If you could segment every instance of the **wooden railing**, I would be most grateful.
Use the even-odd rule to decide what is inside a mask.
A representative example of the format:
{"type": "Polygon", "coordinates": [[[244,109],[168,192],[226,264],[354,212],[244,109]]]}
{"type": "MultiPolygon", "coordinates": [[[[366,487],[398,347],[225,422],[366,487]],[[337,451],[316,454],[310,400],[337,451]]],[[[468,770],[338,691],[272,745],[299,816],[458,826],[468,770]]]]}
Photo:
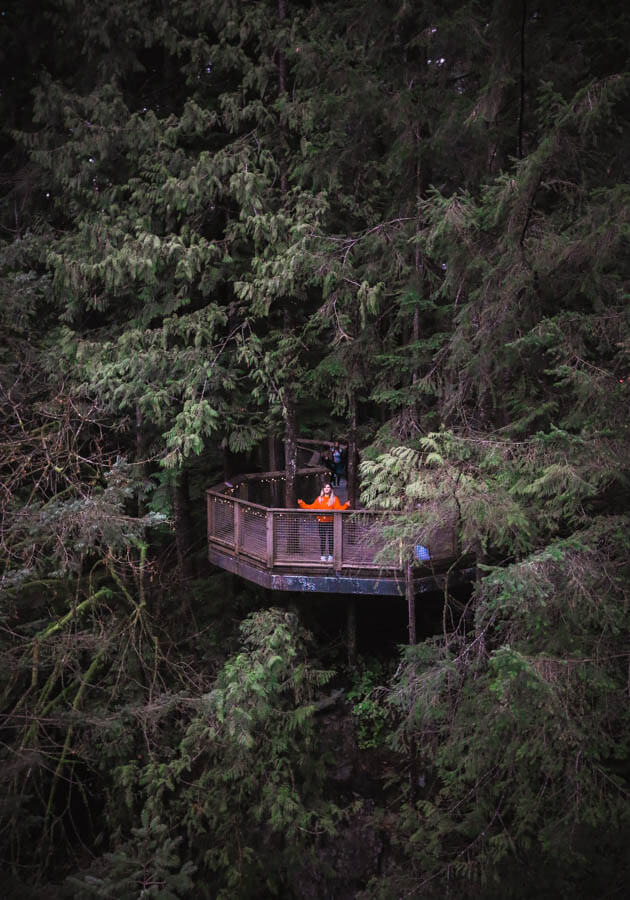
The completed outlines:
{"type": "MultiPolygon", "coordinates": [[[[364,510],[337,511],[323,514],[319,511],[269,507],[246,499],[246,486],[257,480],[271,482],[282,477],[282,473],[263,473],[253,476],[243,476],[228,486],[218,486],[207,491],[208,539],[210,544],[237,557],[241,557],[267,570],[286,571],[309,569],[333,569],[338,573],[351,574],[357,570],[400,571],[401,564],[396,548],[396,542],[391,537],[397,514],[364,510]],[[318,520],[325,518],[332,521],[323,523],[318,520]]],[[[417,549],[417,558],[427,566],[439,565],[456,557],[456,535],[451,523],[436,527],[417,549]]],[[[317,473],[301,470],[301,475],[317,473]]]]}

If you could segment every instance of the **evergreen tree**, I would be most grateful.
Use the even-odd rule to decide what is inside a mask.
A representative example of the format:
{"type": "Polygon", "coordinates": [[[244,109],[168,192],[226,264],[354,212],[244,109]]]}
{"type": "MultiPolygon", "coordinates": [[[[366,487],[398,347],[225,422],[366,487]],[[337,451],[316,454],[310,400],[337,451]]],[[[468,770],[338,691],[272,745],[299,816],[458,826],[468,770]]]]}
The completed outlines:
{"type": "Polygon", "coordinates": [[[306,637],[293,616],[274,610],[247,620],[237,651],[221,575],[193,583],[191,495],[217,477],[220,451],[246,451],[285,428],[290,506],[297,432],[347,418],[351,445],[364,443],[363,502],[399,512],[385,526],[386,552],[399,561],[456,521],[460,559],[476,556],[479,580],[465,604],[445,590],[440,634],[408,650],[381,706],[390,710],[396,765],[412,772],[389,808],[398,847],[367,892],[377,896],[531,896],[599,895],[602,884],[622,890],[628,827],[627,639],[628,277],[628,12],[611,3],[595,17],[587,4],[452,2],[311,3],[293,0],[107,3],[72,2],[3,10],[0,225],[1,595],[4,746],[9,789],[1,807],[3,856],[14,894],[79,866],[72,858],[81,837],[97,859],[65,886],[71,895],[182,896],[205,888],[214,895],[249,896],[264,872],[268,892],[295,892],[305,871],[324,879],[325,865],[297,860],[315,831],[321,847],[343,814],[331,804],[314,714],[315,690],[329,675],[308,661],[306,637]],[[172,557],[164,514],[172,509],[178,534],[172,557]],[[204,603],[189,604],[183,578],[204,603]]]}

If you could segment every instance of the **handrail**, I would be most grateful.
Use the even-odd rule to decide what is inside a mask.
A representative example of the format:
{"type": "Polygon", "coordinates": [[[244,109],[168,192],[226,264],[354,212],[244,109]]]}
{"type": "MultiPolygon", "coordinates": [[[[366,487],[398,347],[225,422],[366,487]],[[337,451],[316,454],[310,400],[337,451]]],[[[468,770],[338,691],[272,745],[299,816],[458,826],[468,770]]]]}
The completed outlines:
{"type": "MultiPolygon", "coordinates": [[[[401,562],[387,562],[379,559],[386,545],[379,522],[402,515],[399,511],[369,510],[307,510],[265,506],[215,489],[207,489],[209,543],[230,549],[236,557],[247,557],[270,570],[279,570],[312,568],[319,569],[333,567],[335,571],[384,570],[401,571],[401,562]],[[322,513],[333,522],[321,523],[322,513]]],[[[433,564],[453,559],[456,554],[455,534],[451,523],[434,530],[429,548],[418,545],[424,555],[418,557],[433,564]]],[[[276,473],[261,473],[258,477],[262,478],[276,473]]]]}
{"type": "Polygon", "coordinates": [[[264,505],[255,503],[251,501],[242,498],[230,496],[211,489],[207,489],[206,494],[218,497],[222,499],[228,497],[228,502],[244,505],[262,510],[266,512],[270,510],[271,508],[264,505]]]}
{"type": "Polygon", "coordinates": [[[328,512],[317,509],[290,509],[286,507],[270,507],[234,496],[230,496],[212,489],[207,489],[206,494],[218,497],[222,499],[228,497],[229,502],[247,506],[269,512],[285,513],[290,512],[298,512],[306,514],[319,515],[323,513],[327,515],[332,515],[338,513],[352,514],[353,513],[368,513],[376,515],[400,515],[400,512],[393,510],[388,512],[376,510],[359,509],[331,510],[328,512]]]}

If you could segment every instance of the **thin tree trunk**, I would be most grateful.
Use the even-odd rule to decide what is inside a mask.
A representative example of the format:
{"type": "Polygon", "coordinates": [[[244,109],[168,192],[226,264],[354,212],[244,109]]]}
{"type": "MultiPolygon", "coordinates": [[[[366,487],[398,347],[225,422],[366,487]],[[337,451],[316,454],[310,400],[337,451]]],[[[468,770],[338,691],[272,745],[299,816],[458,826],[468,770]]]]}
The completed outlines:
{"type": "Polygon", "coordinates": [[[284,443],[285,455],[285,507],[291,509],[297,505],[296,486],[297,464],[297,438],[296,411],[294,398],[290,388],[285,388],[284,397],[285,439],[284,443]]]}
{"type": "Polygon", "coordinates": [[[353,390],[350,399],[350,414],[347,455],[348,498],[351,509],[356,509],[359,495],[359,491],[357,465],[358,456],[357,439],[357,404],[356,395],[353,390]]]}
{"type": "MultiPolygon", "coordinates": [[[[420,338],[420,317],[419,308],[416,306],[414,310],[413,320],[412,335],[412,339],[414,343],[418,342],[420,338]]],[[[416,371],[414,374],[414,382],[416,381],[418,376],[416,371]]]]}
{"type": "Polygon", "coordinates": [[[522,5],[521,27],[520,34],[520,72],[519,76],[520,88],[520,97],[518,127],[517,154],[518,158],[522,160],[523,154],[523,139],[526,83],[525,82],[525,33],[527,21],[527,1],[523,0],[522,5]]]}
{"type": "MultiPolygon", "coordinates": [[[[276,435],[268,435],[268,463],[267,470],[273,472],[279,471],[280,467],[277,450],[277,440],[276,435]]],[[[280,483],[274,479],[271,483],[270,488],[270,506],[278,508],[281,504],[280,483]]]]}
{"type": "MultiPolygon", "coordinates": [[[[419,124],[416,128],[416,151],[417,155],[416,168],[416,239],[418,240],[421,231],[422,215],[421,201],[423,192],[423,174],[420,163],[421,142],[420,137],[420,129],[419,124]]],[[[426,275],[424,258],[418,242],[416,243],[414,264],[417,282],[418,299],[422,299],[424,294],[426,275]]],[[[414,357],[417,353],[417,345],[420,339],[420,309],[416,301],[413,312],[411,341],[412,340],[414,357]]],[[[419,419],[419,406],[417,400],[417,396],[414,391],[412,406],[412,417],[415,424],[419,419]]],[[[416,384],[420,377],[418,369],[414,367],[412,375],[412,385],[416,384]]]]}
{"type": "MultiPolygon", "coordinates": [[[[140,483],[137,496],[137,514],[140,519],[146,515],[147,509],[144,497],[144,483],[147,476],[146,445],[146,439],[143,416],[140,406],[136,403],[135,412],[136,463],[140,483]]],[[[147,553],[149,544],[149,537],[147,528],[142,528],[140,546],[138,550],[138,560],[136,566],[136,587],[141,606],[146,604],[146,593],[145,574],[147,553]]]]}
{"type": "Polygon", "coordinates": [[[356,600],[352,595],[348,598],[347,605],[347,639],[348,661],[350,668],[355,666],[357,654],[357,632],[356,609],[356,600]]]}
{"type": "MultiPolygon", "coordinates": [[[[136,464],[140,482],[143,483],[146,476],[146,453],[143,415],[139,405],[136,403],[135,414],[135,424],[136,464]]],[[[145,515],[146,509],[141,488],[138,493],[137,500],[137,514],[139,518],[145,515]]]]}
{"type": "MultiPolygon", "coordinates": [[[[412,340],[414,347],[414,354],[417,353],[417,347],[420,337],[420,312],[417,304],[414,309],[412,327],[412,340]]],[[[413,419],[416,424],[419,420],[419,406],[417,396],[414,391],[413,404],[413,419]]],[[[420,376],[417,369],[414,369],[412,377],[412,384],[415,385],[418,381],[420,376]]],[[[416,252],[416,267],[418,268],[420,264],[419,259],[419,248],[416,252]]],[[[420,281],[421,286],[424,284],[424,272],[420,281]]]]}
{"type": "Polygon", "coordinates": [[[173,492],[175,527],[176,547],[180,580],[186,581],[194,577],[194,566],[191,554],[193,542],[193,532],[188,480],[188,473],[187,469],[182,469],[178,474],[173,492]]]}
{"type": "MultiPolygon", "coordinates": [[[[408,605],[408,617],[409,645],[412,646],[416,644],[416,621],[415,598],[413,579],[413,569],[412,562],[408,560],[405,571],[406,577],[406,593],[408,605]]],[[[409,742],[409,782],[410,796],[412,801],[416,799],[418,782],[417,773],[417,759],[415,738],[411,736],[409,742]]]]}
{"type": "Polygon", "coordinates": [[[278,471],[278,466],[277,453],[276,436],[274,435],[268,435],[268,471],[278,471]]]}
{"type": "Polygon", "coordinates": [[[224,479],[226,482],[230,482],[232,477],[233,471],[233,463],[232,454],[228,447],[223,447],[223,469],[224,479]]]}
{"type": "MultiPolygon", "coordinates": [[[[282,48],[279,52],[278,65],[280,95],[286,95],[287,91],[287,75],[286,56],[282,48]]],[[[281,192],[284,200],[286,196],[288,185],[286,162],[283,160],[280,171],[281,179],[281,192]]],[[[281,22],[286,19],[286,0],[278,0],[278,17],[281,22]]],[[[282,133],[286,136],[286,127],[282,127],[282,133]]]]}
{"type": "MultiPolygon", "coordinates": [[[[297,444],[296,437],[297,433],[295,399],[291,386],[285,386],[283,393],[283,410],[285,425],[285,507],[293,509],[296,505],[297,444]]],[[[278,67],[279,89],[280,96],[285,96],[287,92],[287,74],[286,57],[282,47],[278,52],[278,67]]],[[[288,188],[286,160],[284,156],[280,159],[280,187],[283,204],[285,203],[288,188]]],[[[287,304],[284,314],[284,332],[290,332],[292,325],[292,314],[287,304]]],[[[278,17],[282,23],[286,18],[286,0],[278,0],[278,17]]],[[[286,140],[286,126],[281,124],[281,132],[286,140]]]]}

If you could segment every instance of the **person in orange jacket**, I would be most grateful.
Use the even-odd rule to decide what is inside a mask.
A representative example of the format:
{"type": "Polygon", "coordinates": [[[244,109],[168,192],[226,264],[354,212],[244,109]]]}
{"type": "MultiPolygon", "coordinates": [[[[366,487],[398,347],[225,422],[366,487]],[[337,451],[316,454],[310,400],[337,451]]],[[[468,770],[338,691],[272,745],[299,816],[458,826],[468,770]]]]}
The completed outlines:
{"type": "MultiPolygon", "coordinates": [[[[342,504],[334,493],[330,483],[325,483],[318,497],[310,505],[298,498],[298,505],[305,509],[328,510],[343,510],[349,507],[349,500],[342,504]]],[[[321,556],[321,561],[333,562],[333,517],[329,515],[317,516],[320,540],[321,556]]]]}

